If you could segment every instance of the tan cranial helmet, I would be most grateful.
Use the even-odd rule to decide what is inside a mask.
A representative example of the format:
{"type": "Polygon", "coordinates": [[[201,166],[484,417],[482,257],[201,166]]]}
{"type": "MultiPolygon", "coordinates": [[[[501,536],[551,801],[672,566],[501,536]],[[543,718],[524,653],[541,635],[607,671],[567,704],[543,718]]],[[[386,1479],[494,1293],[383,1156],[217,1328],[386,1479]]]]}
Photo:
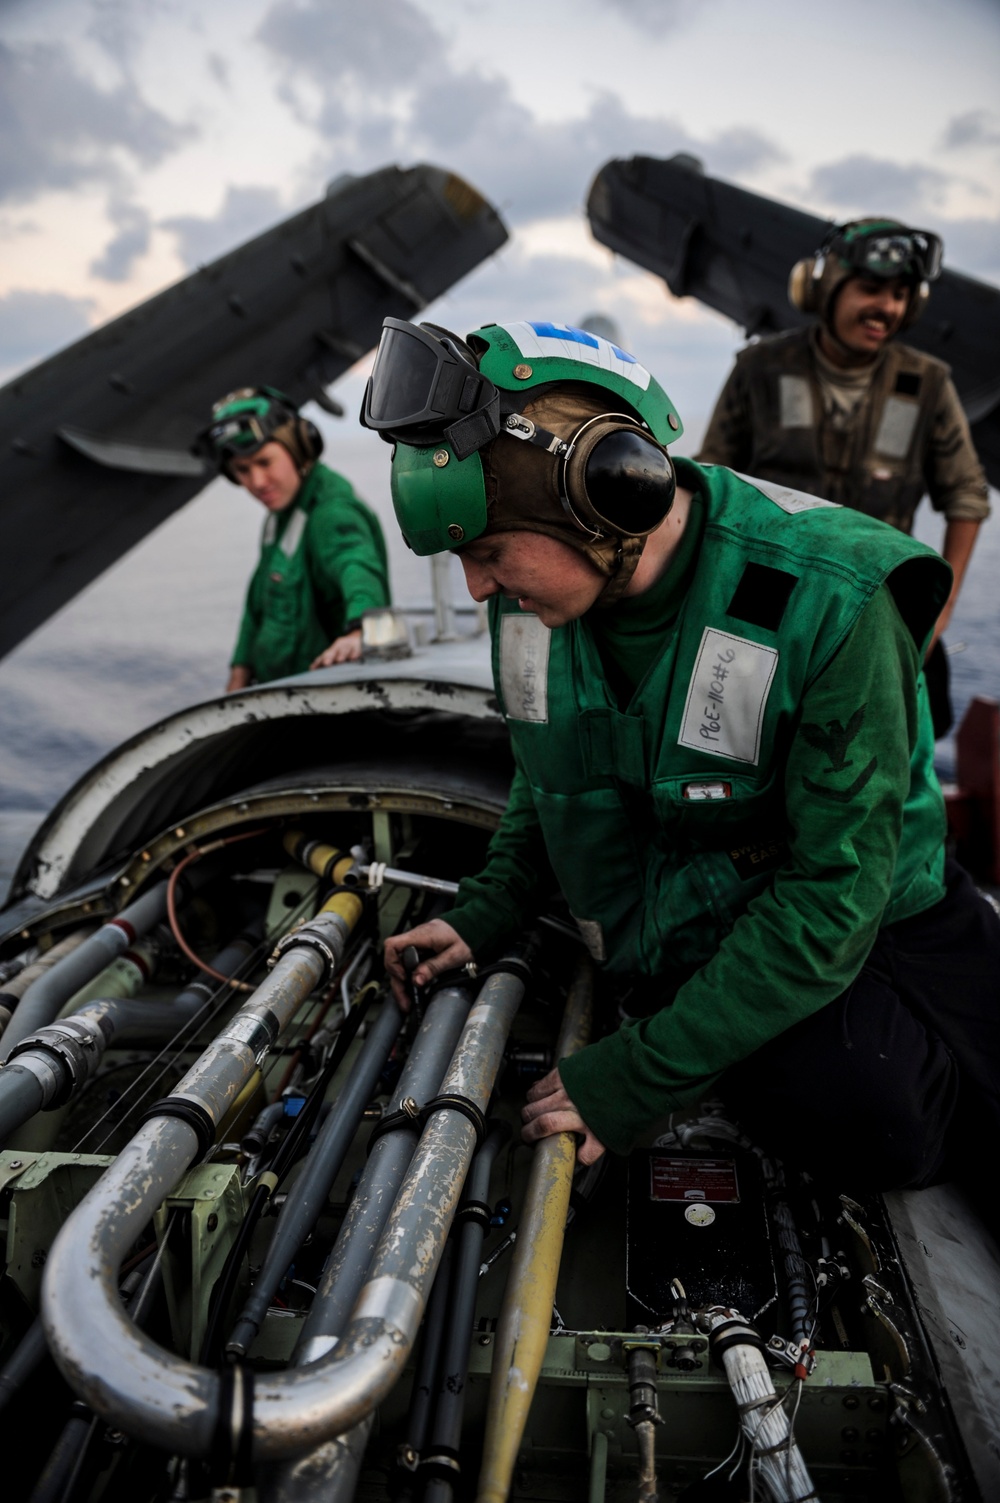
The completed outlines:
{"type": "MultiPolygon", "coordinates": [[[[532,444],[516,442],[502,434],[481,453],[488,511],[486,535],[512,531],[527,531],[549,535],[579,551],[607,580],[597,604],[607,606],[618,600],[632,577],[643,550],[645,536],[585,532],[568,512],[560,489],[560,462],[555,456],[532,444]]],[[[597,441],[609,434],[619,416],[622,429],[634,429],[634,420],[623,414],[615,414],[607,398],[598,389],[579,383],[566,383],[545,392],[525,405],[522,416],[561,439],[578,438],[571,462],[585,468],[592,447],[586,440],[585,425],[597,419],[591,431],[597,441]]]]}

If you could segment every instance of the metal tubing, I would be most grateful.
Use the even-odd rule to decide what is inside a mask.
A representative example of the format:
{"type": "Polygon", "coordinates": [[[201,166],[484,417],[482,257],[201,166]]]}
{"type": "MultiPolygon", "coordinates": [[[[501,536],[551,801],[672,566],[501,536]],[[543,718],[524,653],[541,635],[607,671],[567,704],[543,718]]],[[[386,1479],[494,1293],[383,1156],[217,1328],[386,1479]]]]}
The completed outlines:
{"type": "Polygon", "coordinates": [[[15,1060],[0,1070],[0,1146],[6,1143],[7,1138],[40,1110],[46,1098],[46,1086],[29,1064],[15,1060]]]}
{"type": "MultiPolygon", "coordinates": [[[[368,1273],[375,1250],[416,1146],[416,1123],[413,1130],[391,1131],[375,1139],[324,1272],[292,1358],[292,1366],[304,1366],[328,1354],[342,1335],[368,1273]]],[[[259,1497],[267,1503],[350,1503],[371,1425],[370,1416],[344,1434],[327,1441],[303,1455],[264,1469],[257,1478],[259,1497]]],[[[472,1004],[472,987],[444,987],[432,997],[395,1090],[395,1099],[426,1103],[438,1090],[472,1004]]]]}
{"type": "Polygon", "coordinates": [[[388,998],[368,1034],[341,1093],[331,1109],[280,1212],[264,1261],[227,1345],[227,1351],[240,1357],[249,1351],[284,1274],[314,1226],[344,1160],[405,1017],[395,1000],[388,998]]]}
{"type": "MultiPolygon", "coordinates": [[[[422,1447],[421,1467],[429,1469],[431,1474],[423,1494],[423,1503],[451,1503],[459,1476],[458,1464],[453,1458],[459,1449],[483,1244],[487,1231],[480,1220],[469,1218],[461,1227],[450,1294],[450,1308],[429,1438],[422,1447]],[[454,1476],[435,1475],[437,1469],[454,1467],[454,1476]]],[[[510,1137],[505,1124],[495,1124],[473,1162],[463,1196],[465,1202],[483,1202],[487,1200],[492,1169],[498,1152],[510,1137]]]]}
{"type": "MultiPolygon", "coordinates": [[[[325,1269],[296,1347],[293,1364],[301,1367],[326,1355],[341,1337],[366,1277],[376,1248],[416,1146],[416,1125],[413,1132],[402,1130],[381,1135],[375,1140],[325,1269]]],[[[448,987],[436,993],[430,1003],[396,1088],[395,1100],[413,1099],[420,1106],[437,1093],[473,1003],[472,988],[448,987]]]]}
{"type": "MultiPolygon", "coordinates": [[[[193,1128],[173,1116],[146,1124],[68,1220],[52,1248],[43,1281],[42,1312],[52,1355],[72,1388],[99,1413],[133,1437],[179,1455],[206,1456],[219,1430],[222,1388],[218,1374],[166,1352],[128,1322],[122,1311],[115,1280],[124,1252],[190,1164],[199,1144],[193,1128]]],[[[377,1250],[373,1266],[344,1336],[327,1358],[306,1367],[255,1376],[252,1447],[255,1461],[295,1455],[356,1424],[392,1389],[406,1363],[450,1226],[475,1144],[476,1130],[467,1116],[451,1109],[436,1112],[427,1124],[377,1250]]],[[[520,977],[502,971],[488,978],[466,1024],[442,1088],[485,1111],[501,1061],[505,1040],[525,987],[520,977]]],[[[291,980],[282,962],[174,1094],[215,1107],[233,1097],[231,1060],[243,1053],[242,1078],[257,1064],[240,1019],[250,1022],[249,1038],[258,1038],[262,993],[283,1023],[296,1011],[297,1001],[281,999],[291,980]]],[[[316,962],[313,951],[293,950],[284,957],[291,968],[316,962]]]]}
{"type": "MultiPolygon", "coordinates": [[[[206,1394],[188,1376],[203,1371],[170,1357],[124,1316],[117,1290],[117,1270],[130,1246],[197,1156],[201,1144],[194,1128],[176,1116],[158,1116],[143,1126],[64,1225],[51,1250],[42,1289],[42,1314],[52,1355],[73,1389],[98,1413],[121,1422],[128,1433],[181,1454],[204,1455],[211,1442],[217,1418],[206,1394]],[[174,1444],[180,1425],[185,1445],[174,1444]]],[[[325,911],[298,932],[300,943],[286,949],[266,979],[183,1078],[171,1098],[220,1124],[267,1052],[340,955],[361,907],[357,898],[336,894],[325,911]]]]}
{"type": "MultiPolygon", "coordinates": [[[[476,1503],[506,1503],[512,1482],[515,1464],[547,1346],[575,1163],[576,1145],[573,1133],[563,1132],[544,1139],[535,1147],[514,1253],[496,1333],[483,1453],[476,1503]]],[[[588,958],[581,958],[567,1000],[557,1046],[557,1059],[578,1052],[589,1039],[594,971],[588,958]]]]}
{"type": "Polygon", "coordinates": [[[26,990],[0,1040],[0,1059],[6,1060],[14,1045],[55,1019],[64,1003],[99,973],[141,935],[145,933],[163,918],[166,910],[167,883],[161,880],[34,981],[26,990]]]}
{"type": "Polygon", "coordinates": [[[32,983],[56,964],[66,955],[78,948],[94,931],[94,926],[90,925],[70,932],[0,986],[0,1002],[7,1004],[21,998],[32,983]]]}
{"type": "MultiPolygon", "coordinates": [[[[21,1042],[19,1051],[0,1073],[0,1144],[12,1133],[17,1133],[16,1146],[31,1151],[47,1151],[58,1135],[64,1114],[62,1109],[77,1095],[97,1069],[106,1049],[127,1039],[171,1039],[199,1013],[214,990],[198,980],[184,989],[171,1003],[137,1002],[128,998],[109,998],[84,1003],[72,1013],[63,1007],[59,1019],[21,1042]],[[83,1049],[75,1049],[75,1064],[71,1064],[66,1045],[73,1049],[73,1039],[85,1041],[83,1049]],[[25,1084],[28,1077],[34,1080],[34,1089],[25,1084]],[[25,1133],[16,1132],[30,1122],[25,1133]],[[40,1112],[47,1115],[34,1122],[40,1112]]],[[[227,975],[239,969],[256,947],[252,936],[242,936],[222,950],[213,963],[227,975]]]]}

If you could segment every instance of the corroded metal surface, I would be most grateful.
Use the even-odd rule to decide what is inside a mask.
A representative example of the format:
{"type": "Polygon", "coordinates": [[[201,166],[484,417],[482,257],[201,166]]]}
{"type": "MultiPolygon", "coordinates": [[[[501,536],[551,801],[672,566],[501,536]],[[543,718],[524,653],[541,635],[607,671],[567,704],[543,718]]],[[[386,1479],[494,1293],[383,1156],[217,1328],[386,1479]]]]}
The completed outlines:
{"type": "MultiPolygon", "coordinates": [[[[179,1455],[205,1456],[216,1437],[221,1395],[218,1374],[165,1352],[126,1319],[117,1293],[117,1273],[127,1249],[194,1158],[199,1143],[192,1127],[169,1116],[148,1122],[66,1224],[51,1252],[43,1295],[43,1317],[53,1356],[73,1389],[100,1414],[132,1436],[179,1455]]],[[[439,1111],[428,1122],[378,1248],[371,1274],[344,1338],[327,1358],[306,1367],[259,1378],[256,1386],[253,1449],[257,1460],[296,1455],[348,1430],[366,1416],[395,1383],[411,1348],[459,1198],[477,1138],[472,1122],[455,1111],[439,1111]]],[[[485,1111],[524,987],[522,979],[502,972],[487,981],[467,1021],[442,1085],[443,1092],[466,1097],[485,1111]]],[[[226,1040],[226,1032],[180,1084],[179,1092],[217,1110],[229,1106],[240,1064],[245,1072],[257,1065],[244,1039],[226,1040]],[[209,1069],[208,1056],[216,1057],[217,1071],[209,1069]]],[[[233,1021],[272,1012],[281,1028],[294,1012],[301,969],[319,964],[312,951],[289,952],[233,1021]]]]}
{"type": "MultiPolygon", "coordinates": [[[[477,1495],[478,1503],[505,1503],[511,1487],[515,1464],[547,1347],[576,1157],[575,1137],[567,1131],[542,1140],[535,1148],[513,1259],[497,1329],[484,1448],[477,1495]]],[[[559,1059],[580,1050],[589,1041],[594,973],[588,958],[580,961],[567,1001],[555,1055],[559,1059]]]]}

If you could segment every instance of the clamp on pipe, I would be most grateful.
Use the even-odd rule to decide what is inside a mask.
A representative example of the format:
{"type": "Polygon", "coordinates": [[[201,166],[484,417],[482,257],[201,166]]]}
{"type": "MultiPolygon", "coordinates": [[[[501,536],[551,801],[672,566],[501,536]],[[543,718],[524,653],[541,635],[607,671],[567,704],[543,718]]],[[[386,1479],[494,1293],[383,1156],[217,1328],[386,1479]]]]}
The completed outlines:
{"type": "Polygon", "coordinates": [[[19,1066],[34,1074],[42,1089],[42,1110],[52,1110],[64,1105],[96,1073],[112,1032],[110,1023],[85,1014],[81,1014],[53,1022],[15,1044],[10,1053],[8,1062],[18,1061],[19,1066]]]}

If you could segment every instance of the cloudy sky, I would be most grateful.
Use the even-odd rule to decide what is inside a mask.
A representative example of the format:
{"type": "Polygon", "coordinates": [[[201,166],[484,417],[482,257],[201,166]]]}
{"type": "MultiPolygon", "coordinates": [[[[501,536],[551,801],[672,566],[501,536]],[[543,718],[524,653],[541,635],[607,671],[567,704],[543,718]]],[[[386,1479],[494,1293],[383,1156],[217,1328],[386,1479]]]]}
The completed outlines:
{"type": "MultiPolygon", "coordinates": [[[[613,155],[696,153],[712,173],[834,219],[885,211],[941,232],[949,265],[1000,284],[1000,5],[990,0],[858,0],[545,0],[506,6],[495,0],[0,0],[0,382],[315,199],[337,174],[429,161],[461,173],[498,206],[512,234],[508,245],[427,312],[462,332],[488,320],[530,317],[576,322],[597,311],[615,319],[623,340],[665,383],[688,426],[681,448],[692,453],[741,336],[725,319],[668,294],[662,283],[593,243],[582,210],[594,172],[613,155]]],[[[0,760],[14,802],[26,788],[39,807],[104,746],[171,707],[220,688],[261,520],[253,503],[220,480],[0,665],[0,686],[13,721],[52,741],[14,739],[0,760]]],[[[386,448],[352,422],[322,418],[332,459],[387,519],[398,600],[428,593],[388,525],[386,448]]],[[[357,412],[366,361],[336,387],[349,413],[357,412]]]]}
{"type": "Polygon", "coordinates": [[[700,422],[738,336],[715,316],[669,299],[662,285],[593,244],[581,211],[592,174],[609,156],[695,151],[711,172],[835,218],[861,211],[892,212],[942,231],[951,265],[1000,281],[1000,9],[994,0],[844,0],[818,7],[791,0],[547,0],[507,8],[493,0],[151,0],[0,0],[0,373],[29,364],[319,196],[337,173],[429,160],[461,172],[499,206],[513,234],[510,247],[437,306],[464,326],[507,314],[577,320],[588,311],[605,310],[700,422]]]}

